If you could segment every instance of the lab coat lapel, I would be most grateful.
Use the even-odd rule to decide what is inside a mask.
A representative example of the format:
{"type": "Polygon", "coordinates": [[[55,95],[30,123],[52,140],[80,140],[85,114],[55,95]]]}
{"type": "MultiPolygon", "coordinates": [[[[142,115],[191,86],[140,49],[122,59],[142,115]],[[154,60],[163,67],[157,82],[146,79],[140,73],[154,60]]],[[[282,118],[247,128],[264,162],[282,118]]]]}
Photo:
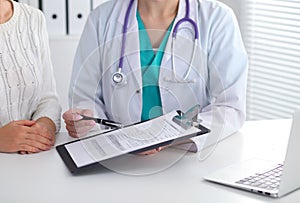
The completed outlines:
{"type": "MultiPolygon", "coordinates": [[[[185,17],[186,13],[186,1],[182,0],[180,1],[179,2],[179,6],[177,15],[174,21],[174,23],[165,48],[165,53],[162,60],[161,65],[161,66],[165,68],[168,67],[171,69],[170,65],[171,63],[170,59],[171,61],[172,52],[171,54],[172,36],[175,26],[178,22],[178,21],[185,17]]],[[[187,22],[182,24],[181,24],[178,30],[178,34],[176,35],[180,35],[180,36],[188,39],[191,38],[191,31],[194,35],[194,31],[191,25],[187,22]]],[[[194,20],[195,21],[197,25],[199,25],[198,21],[198,6],[197,1],[190,0],[190,18],[194,20]]],[[[194,38],[190,39],[193,40],[193,39],[194,38]]]]}
{"type": "MultiPolygon", "coordinates": [[[[165,48],[165,52],[163,57],[162,59],[161,66],[165,68],[169,66],[166,64],[172,64],[170,63],[171,57],[171,51],[172,39],[172,35],[174,30],[174,26],[178,23],[178,21],[184,17],[185,13],[185,1],[180,0],[179,3],[178,12],[173,24],[173,26],[170,34],[165,48]]],[[[169,68],[171,68],[170,66],[169,68]]]]}
{"type": "MultiPolygon", "coordinates": [[[[172,48],[171,50],[172,42],[172,37],[174,30],[175,25],[179,22],[178,21],[185,17],[186,11],[186,3],[184,0],[180,0],[182,1],[179,1],[179,5],[177,15],[174,21],[172,29],[167,43],[165,49],[165,53],[164,55],[161,63],[162,67],[167,67],[171,68],[170,65],[166,65],[169,64],[171,64],[172,48]]],[[[181,37],[190,38],[190,32],[194,33],[194,31],[189,23],[184,23],[179,26],[178,33],[181,37]]],[[[198,20],[197,15],[198,17],[197,10],[199,9],[195,9],[199,5],[196,5],[195,1],[189,1],[191,10],[190,11],[190,16],[198,25],[198,20]]]]}
{"type": "MultiPolygon", "coordinates": [[[[196,103],[193,96],[188,96],[193,94],[187,90],[188,91],[177,92],[182,89],[183,84],[175,83],[166,81],[165,78],[172,78],[173,71],[172,64],[172,37],[174,30],[174,28],[178,22],[180,20],[184,18],[186,14],[186,1],[181,0],[179,4],[178,12],[173,25],[165,50],[161,65],[159,82],[162,104],[163,108],[163,112],[166,113],[176,108],[180,105],[180,108],[188,109],[190,105],[196,103]],[[181,97],[183,95],[187,96],[188,101],[181,97]],[[176,99],[174,99],[174,95],[177,95],[176,99]]],[[[182,78],[186,72],[188,68],[187,64],[182,62],[190,62],[191,57],[194,43],[194,34],[195,32],[192,26],[189,22],[183,22],[179,27],[176,36],[177,36],[176,47],[174,48],[175,56],[181,56],[179,57],[175,57],[174,61],[177,66],[176,73],[177,77],[182,78]]],[[[195,22],[199,28],[198,8],[198,4],[196,0],[189,0],[190,4],[190,18],[195,21],[195,22]]],[[[199,48],[202,46],[198,43],[199,48]]]]}

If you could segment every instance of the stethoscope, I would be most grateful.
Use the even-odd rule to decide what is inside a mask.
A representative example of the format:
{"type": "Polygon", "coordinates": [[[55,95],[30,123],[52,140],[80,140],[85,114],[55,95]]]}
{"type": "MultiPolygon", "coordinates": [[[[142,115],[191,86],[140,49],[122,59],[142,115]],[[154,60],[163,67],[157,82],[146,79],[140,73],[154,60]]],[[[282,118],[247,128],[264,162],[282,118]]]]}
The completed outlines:
{"type": "MultiPolygon", "coordinates": [[[[173,30],[171,47],[172,61],[172,76],[171,78],[167,77],[163,79],[169,82],[182,83],[196,83],[195,79],[190,80],[189,78],[188,80],[188,75],[190,74],[195,56],[196,49],[198,42],[199,37],[199,33],[197,25],[194,20],[193,21],[190,17],[190,7],[189,0],[186,0],[186,12],[185,17],[179,20],[175,25],[173,30]],[[195,33],[194,34],[194,43],[192,55],[189,67],[185,73],[183,78],[179,79],[176,75],[176,71],[174,57],[174,52],[176,37],[179,27],[183,22],[189,22],[193,27],[195,33]]],[[[113,83],[117,86],[122,86],[126,84],[127,84],[126,75],[122,72],[124,57],[126,38],[127,29],[130,12],[131,9],[134,2],[134,0],[131,0],[126,12],[123,29],[122,32],[122,42],[121,53],[119,62],[118,71],[116,72],[112,75],[112,79],[113,83]]]]}

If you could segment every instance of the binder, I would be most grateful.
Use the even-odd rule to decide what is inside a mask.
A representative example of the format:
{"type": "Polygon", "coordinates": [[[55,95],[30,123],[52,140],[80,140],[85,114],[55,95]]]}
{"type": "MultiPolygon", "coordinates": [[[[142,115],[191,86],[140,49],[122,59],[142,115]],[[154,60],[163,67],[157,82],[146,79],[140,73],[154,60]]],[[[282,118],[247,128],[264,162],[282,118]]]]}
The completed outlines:
{"type": "Polygon", "coordinates": [[[184,114],[180,111],[173,111],[167,114],[148,121],[142,122],[122,128],[102,133],[56,146],[56,149],[60,156],[71,173],[76,174],[96,167],[97,169],[103,163],[108,160],[116,158],[129,153],[138,153],[164,146],[180,143],[189,138],[202,135],[211,131],[197,122],[191,122],[197,112],[198,107],[196,107],[184,114]],[[179,123],[177,119],[181,120],[179,123]]]}
{"type": "Polygon", "coordinates": [[[66,0],[42,0],[42,10],[44,13],[46,20],[47,27],[49,35],[49,36],[58,35],[65,35],[67,34],[66,29],[67,31],[66,14],[66,0]]]}
{"type": "Polygon", "coordinates": [[[92,9],[94,9],[101,4],[109,0],[92,0],[92,9]]]}
{"type": "Polygon", "coordinates": [[[81,35],[81,33],[83,29],[88,16],[91,9],[91,2],[86,0],[68,0],[68,34],[73,35],[81,35]]]}

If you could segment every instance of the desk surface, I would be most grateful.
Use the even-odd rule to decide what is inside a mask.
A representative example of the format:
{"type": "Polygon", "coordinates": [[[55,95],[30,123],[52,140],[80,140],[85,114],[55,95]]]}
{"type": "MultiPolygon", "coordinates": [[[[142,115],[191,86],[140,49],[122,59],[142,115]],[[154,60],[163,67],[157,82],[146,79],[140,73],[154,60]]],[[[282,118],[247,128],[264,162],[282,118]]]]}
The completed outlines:
{"type": "MultiPolygon", "coordinates": [[[[204,181],[202,177],[212,171],[238,161],[255,157],[282,160],[284,156],[290,128],[291,120],[272,120],[268,121],[248,121],[240,131],[218,144],[211,154],[209,148],[200,153],[186,153],[181,150],[173,149],[168,149],[154,155],[146,156],[126,155],[110,166],[111,170],[97,170],[77,176],[70,174],[63,162],[54,148],[49,151],[31,155],[5,154],[0,154],[0,202],[7,203],[13,202],[48,203],[62,202],[69,203],[120,202],[124,203],[145,202],[184,202],[193,203],[206,202],[255,203],[270,202],[291,203],[300,201],[300,190],[279,199],[274,199],[204,181]],[[206,159],[202,158],[210,153],[206,159]]],[[[66,133],[59,133],[57,140],[57,145],[71,140],[66,133]]]]}

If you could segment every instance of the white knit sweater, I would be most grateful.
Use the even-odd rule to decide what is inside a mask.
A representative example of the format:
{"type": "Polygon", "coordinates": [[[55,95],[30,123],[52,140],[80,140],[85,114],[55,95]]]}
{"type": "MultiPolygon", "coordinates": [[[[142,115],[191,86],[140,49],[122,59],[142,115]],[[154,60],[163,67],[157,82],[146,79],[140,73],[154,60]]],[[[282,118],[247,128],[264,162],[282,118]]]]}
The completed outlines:
{"type": "Polygon", "coordinates": [[[10,20],[4,24],[0,24],[0,127],[14,120],[19,120],[26,119],[35,120],[41,117],[49,117],[56,125],[57,132],[60,128],[60,120],[61,108],[59,104],[58,99],[52,65],[50,57],[48,37],[43,13],[39,10],[31,7],[25,4],[17,3],[13,1],[14,13],[10,20]]]}

